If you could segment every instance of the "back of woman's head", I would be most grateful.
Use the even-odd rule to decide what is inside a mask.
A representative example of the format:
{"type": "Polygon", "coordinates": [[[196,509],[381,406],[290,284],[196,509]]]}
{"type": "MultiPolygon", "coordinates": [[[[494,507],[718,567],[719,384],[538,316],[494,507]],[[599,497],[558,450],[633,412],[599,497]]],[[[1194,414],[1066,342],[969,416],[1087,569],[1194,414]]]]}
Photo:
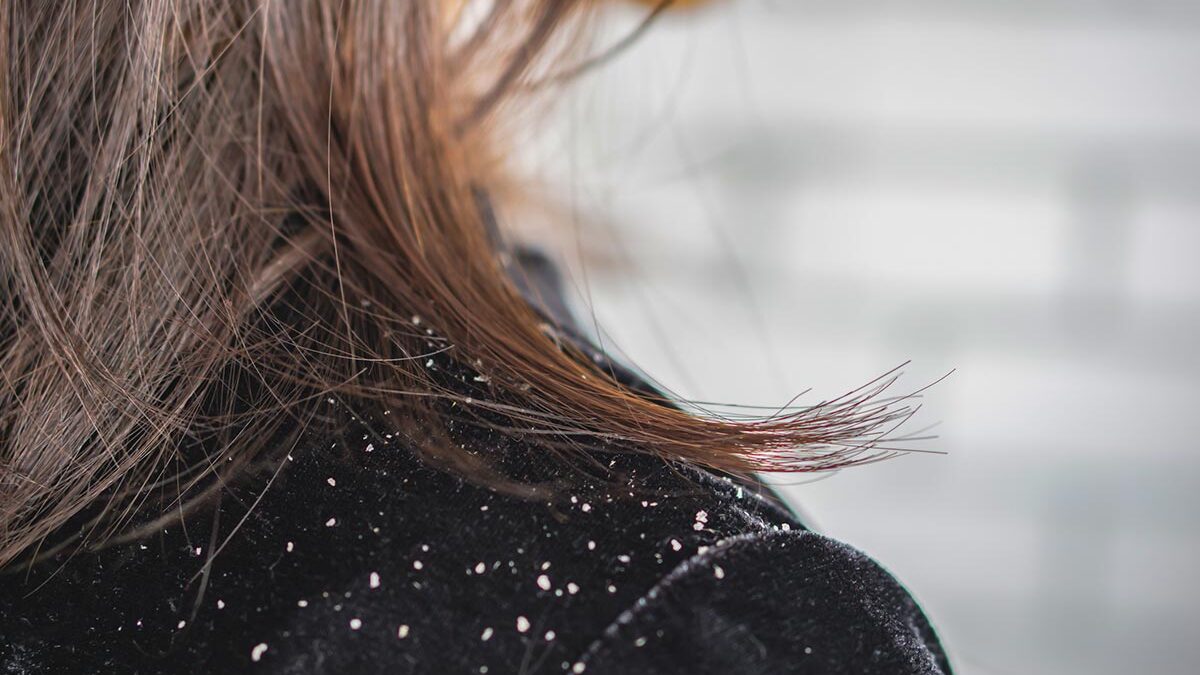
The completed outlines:
{"type": "Polygon", "coordinates": [[[262,459],[277,457],[331,397],[364,414],[382,414],[430,460],[479,480],[496,480],[486,447],[463,447],[454,428],[487,428],[564,461],[592,447],[641,452],[732,471],[825,469],[880,457],[870,444],[880,425],[902,413],[872,399],[873,387],[825,404],[749,421],[690,412],[622,385],[518,292],[490,206],[515,189],[503,166],[514,106],[560,84],[589,57],[577,48],[590,3],[564,0],[473,2],[202,0],[8,1],[0,9],[0,456],[0,566],[61,541],[94,544],[132,524],[194,504],[262,459]]]}

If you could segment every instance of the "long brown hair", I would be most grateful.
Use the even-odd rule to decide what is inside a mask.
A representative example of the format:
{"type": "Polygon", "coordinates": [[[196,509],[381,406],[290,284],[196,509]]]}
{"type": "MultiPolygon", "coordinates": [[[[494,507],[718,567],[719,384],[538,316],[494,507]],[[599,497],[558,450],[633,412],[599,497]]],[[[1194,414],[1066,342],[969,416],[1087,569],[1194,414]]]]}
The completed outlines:
{"type": "MultiPolygon", "coordinates": [[[[623,386],[554,329],[517,291],[489,230],[487,198],[513,189],[504,169],[506,122],[515,108],[594,57],[575,50],[590,2],[561,0],[462,2],[207,0],[8,0],[0,10],[0,527],[0,566],[55,540],[69,522],[76,542],[94,544],[142,517],[188,504],[285,444],[331,396],[358,409],[388,410],[396,425],[435,430],[448,417],[513,435],[560,458],[594,443],[732,471],[828,469],[887,456],[874,442],[907,409],[873,397],[886,382],[826,403],[753,419],[736,419],[684,409],[623,386]],[[432,358],[470,369],[473,390],[447,386],[429,366],[432,358]]],[[[426,455],[463,474],[486,475],[487,453],[461,448],[444,434],[427,430],[417,443],[426,455]]]]}

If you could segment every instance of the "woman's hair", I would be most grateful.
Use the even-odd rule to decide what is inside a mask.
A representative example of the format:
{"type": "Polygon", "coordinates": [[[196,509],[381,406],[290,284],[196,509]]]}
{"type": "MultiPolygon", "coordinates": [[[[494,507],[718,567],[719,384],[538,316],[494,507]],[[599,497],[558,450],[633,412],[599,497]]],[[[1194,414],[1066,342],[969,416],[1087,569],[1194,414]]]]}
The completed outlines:
{"type": "Polygon", "coordinates": [[[823,404],[753,418],[716,415],[628,388],[520,294],[489,206],[516,188],[504,167],[516,106],[557,86],[596,57],[580,50],[589,2],[562,0],[425,1],[365,0],[7,0],[0,8],[0,541],[0,566],[65,541],[93,545],[146,519],[177,512],[261,461],[277,459],[331,398],[364,415],[382,415],[430,460],[469,477],[492,481],[487,447],[465,446],[452,430],[482,427],[568,461],[590,447],[639,452],[729,471],[831,469],[888,455],[874,443],[907,409],[875,396],[886,380],[823,404]]]}

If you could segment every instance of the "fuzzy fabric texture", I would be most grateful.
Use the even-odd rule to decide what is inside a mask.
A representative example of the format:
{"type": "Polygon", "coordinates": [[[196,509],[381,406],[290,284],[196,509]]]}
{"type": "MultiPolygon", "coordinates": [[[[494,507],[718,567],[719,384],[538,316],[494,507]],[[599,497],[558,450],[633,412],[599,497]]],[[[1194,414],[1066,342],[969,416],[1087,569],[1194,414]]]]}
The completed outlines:
{"type": "Polygon", "coordinates": [[[612,480],[592,480],[586,473],[540,460],[516,445],[505,448],[518,471],[567,486],[557,499],[532,501],[504,495],[430,468],[382,425],[351,422],[344,432],[296,447],[269,486],[232,486],[217,507],[141,541],[47,562],[0,577],[0,673],[886,673],[949,673],[948,662],[929,623],[903,588],[879,566],[852,548],[806,530],[760,486],[689,467],[631,454],[606,457],[612,480]]]}

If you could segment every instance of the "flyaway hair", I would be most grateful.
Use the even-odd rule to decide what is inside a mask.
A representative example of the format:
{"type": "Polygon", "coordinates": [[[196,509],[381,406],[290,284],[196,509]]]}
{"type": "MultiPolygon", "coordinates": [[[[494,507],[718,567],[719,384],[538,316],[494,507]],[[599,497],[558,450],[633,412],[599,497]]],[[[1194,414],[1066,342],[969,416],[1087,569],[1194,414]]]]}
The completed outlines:
{"type": "Polygon", "coordinates": [[[910,410],[878,395],[888,378],[833,401],[755,418],[734,418],[627,388],[522,295],[491,219],[490,199],[514,186],[505,169],[505,130],[516,110],[595,56],[580,49],[592,3],[566,0],[495,0],[491,2],[398,2],[394,0],[6,0],[0,13],[0,564],[44,552],[67,534],[78,545],[95,545],[139,522],[197,502],[257,463],[274,460],[332,397],[365,414],[383,414],[432,461],[477,480],[493,480],[487,448],[459,446],[452,431],[458,425],[482,426],[545,450],[548,459],[569,461],[591,448],[647,453],[733,472],[826,470],[889,456],[877,443],[910,410]],[[450,386],[446,372],[462,374],[463,386],[450,386]]]}

